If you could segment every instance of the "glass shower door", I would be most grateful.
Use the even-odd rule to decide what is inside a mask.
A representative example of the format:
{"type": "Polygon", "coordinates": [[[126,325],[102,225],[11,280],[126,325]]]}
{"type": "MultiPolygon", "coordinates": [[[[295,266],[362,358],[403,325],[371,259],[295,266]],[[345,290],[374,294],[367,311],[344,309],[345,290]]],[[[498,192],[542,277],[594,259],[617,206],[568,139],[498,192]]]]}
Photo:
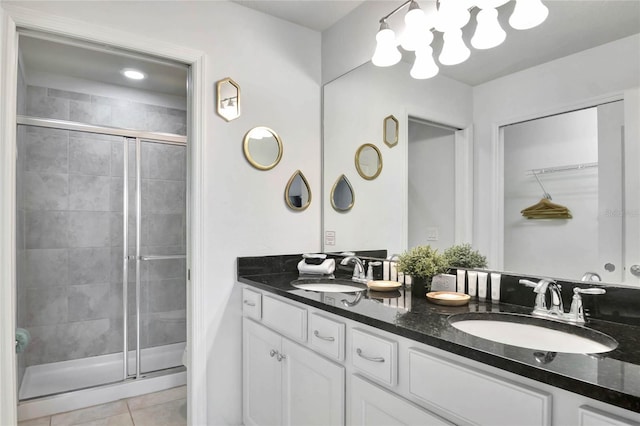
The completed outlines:
{"type": "Polygon", "coordinates": [[[139,212],[137,217],[139,233],[136,249],[139,268],[138,285],[140,302],[138,308],[139,327],[136,341],[141,349],[138,354],[139,374],[180,366],[186,339],[186,145],[138,139],[137,151],[138,191],[139,212]]]}

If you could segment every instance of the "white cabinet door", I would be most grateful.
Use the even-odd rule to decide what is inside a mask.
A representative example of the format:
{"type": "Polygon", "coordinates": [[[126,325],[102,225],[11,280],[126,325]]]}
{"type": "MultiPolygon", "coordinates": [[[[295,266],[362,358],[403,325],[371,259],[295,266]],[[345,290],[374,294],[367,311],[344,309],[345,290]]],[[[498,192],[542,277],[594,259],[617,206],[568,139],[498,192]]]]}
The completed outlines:
{"type": "Polygon", "coordinates": [[[282,425],[282,363],[278,361],[277,354],[280,350],[282,337],[276,333],[246,318],[243,318],[243,416],[245,425],[282,425]]]}
{"type": "Polygon", "coordinates": [[[344,425],[345,409],[345,368],[328,360],[310,350],[283,338],[282,347],[282,353],[284,357],[282,361],[283,373],[284,425],[297,426],[301,425],[336,426],[344,425]]]}
{"type": "Polygon", "coordinates": [[[427,426],[436,425],[440,426],[444,425],[451,426],[452,424],[434,414],[411,403],[388,391],[373,384],[354,374],[351,380],[350,395],[351,399],[350,410],[350,425],[359,426],[389,426],[404,425],[427,426]]]}

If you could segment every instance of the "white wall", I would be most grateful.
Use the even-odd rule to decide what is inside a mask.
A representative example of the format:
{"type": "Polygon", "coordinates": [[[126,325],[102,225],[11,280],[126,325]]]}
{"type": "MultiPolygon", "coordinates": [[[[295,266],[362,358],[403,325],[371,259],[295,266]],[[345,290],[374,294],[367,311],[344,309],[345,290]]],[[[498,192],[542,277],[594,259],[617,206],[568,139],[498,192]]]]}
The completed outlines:
{"type": "Polygon", "coordinates": [[[414,121],[409,121],[408,148],[408,248],[414,247],[418,245],[429,245],[441,251],[455,245],[455,139],[453,131],[440,128],[414,121]],[[437,239],[433,239],[433,231],[437,232],[437,239]]]}
{"type": "Polygon", "coordinates": [[[353,187],[355,194],[355,202],[352,210],[342,213],[334,211],[330,203],[324,203],[324,230],[336,232],[336,246],[325,246],[326,251],[377,249],[387,249],[391,253],[399,253],[407,249],[407,171],[408,115],[459,128],[469,127],[471,120],[471,87],[442,76],[426,81],[407,78],[410,65],[402,62],[394,67],[379,68],[368,63],[356,69],[324,86],[324,192],[328,198],[333,185],[341,174],[345,174],[353,187]],[[354,161],[356,151],[363,143],[373,143],[380,149],[383,160],[382,173],[374,180],[365,180],[357,174],[354,161]],[[383,119],[392,114],[399,120],[399,143],[391,149],[383,143],[383,119]]]}
{"type": "MultiPolygon", "coordinates": [[[[573,109],[577,106],[583,106],[597,99],[604,99],[615,93],[619,94],[640,85],[640,35],[635,35],[547,63],[477,86],[473,88],[474,143],[474,244],[482,253],[487,253],[491,267],[502,268],[502,242],[496,229],[503,227],[497,211],[502,199],[499,183],[503,179],[499,175],[501,168],[501,154],[496,143],[498,126],[573,109]]],[[[627,141],[638,137],[627,132],[627,141]]]]}
{"type": "Polygon", "coordinates": [[[205,90],[206,94],[204,197],[204,274],[207,278],[203,292],[207,310],[205,319],[209,344],[207,348],[208,369],[200,375],[207,382],[208,424],[241,424],[241,329],[238,287],[235,283],[235,260],[237,256],[314,251],[320,249],[320,201],[318,197],[305,212],[291,212],[283,201],[284,186],[295,170],[300,169],[307,178],[314,194],[320,193],[320,34],[229,2],[3,2],[1,6],[10,12],[13,7],[23,7],[129,33],[137,36],[204,52],[206,56],[205,90]],[[263,124],[278,132],[284,144],[284,154],[281,162],[275,169],[265,172],[251,168],[242,155],[242,138],[247,129],[263,124]],[[242,91],[242,117],[229,123],[217,116],[214,109],[215,82],[229,76],[238,82],[242,91]],[[281,238],[295,234],[295,238],[281,238]]]}

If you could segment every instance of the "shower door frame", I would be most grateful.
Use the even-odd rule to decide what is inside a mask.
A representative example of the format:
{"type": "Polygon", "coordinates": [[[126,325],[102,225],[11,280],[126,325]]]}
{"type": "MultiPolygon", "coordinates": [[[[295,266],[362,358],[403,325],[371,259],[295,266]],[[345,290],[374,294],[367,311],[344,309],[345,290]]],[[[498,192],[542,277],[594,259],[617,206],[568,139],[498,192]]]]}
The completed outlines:
{"type": "MultiPolygon", "coordinates": [[[[208,387],[207,380],[200,379],[206,371],[207,359],[207,331],[205,325],[206,314],[204,278],[204,179],[205,169],[204,144],[208,134],[206,114],[208,101],[207,90],[207,54],[203,51],[190,46],[151,39],[147,36],[125,31],[97,27],[91,23],[5,5],[0,10],[0,91],[3,95],[0,99],[0,168],[2,178],[0,182],[0,257],[0,312],[7,313],[0,318],[0,341],[11,341],[15,335],[15,275],[16,265],[15,252],[15,194],[16,172],[15,168],[17,99],[16,83],[18,71],[18,27],[46,32],[57,35],[95,42],[181,62],[189,66],[188,88],[187,131],[189,142],[187,149],[187,267],[189,272],[187,284],[187,344],[189,368],[187,372],[188,380],[188,421],[192,424],[207,424],[208,387]]],[[[17,383],[15,374],[17,362],[14,348],[9,345],[0,345],[0,380],[6,387],[0,396],[0,423],[12,424],[17,422],[17,383]]]]}
{"type": "Polygon", "coordinates": [[[123,151],[123,263],[122,271],[123,325],[123,381],[132,378],[138,379],[142,377],[141,368],[140,322],[141,274],[141,261],[176,259],[186,259],[186,255],[141,255],[141,219],[142,215],[141,186],[142,177],[141,168],[141,146],[143,142],[155,143],[187,147],[187,136],[164,133],[132,130],[112,127],[98,126],[65,120],[42,118],[19,115],[16,118],[16,124],[21,125],[104,135],[122,137],[123,151]],[[131,260],[135,260],[135,303],[136,323],[135,374],[129,374],[128,313],[128,286],[129,264],[131,260]],[[129,144],[132,140],[135,144],[135,255],[130,255],[128,242],[129,222],[129,144]]]}

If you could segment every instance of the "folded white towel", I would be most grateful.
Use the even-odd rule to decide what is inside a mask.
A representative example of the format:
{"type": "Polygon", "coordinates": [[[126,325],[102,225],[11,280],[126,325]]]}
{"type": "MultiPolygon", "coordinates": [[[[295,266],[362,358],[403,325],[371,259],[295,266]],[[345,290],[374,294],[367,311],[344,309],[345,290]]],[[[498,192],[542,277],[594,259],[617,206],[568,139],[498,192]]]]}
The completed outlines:
{"type": "Polygon", "coordinates": [[[331,258],[332,259],[325,259],[320,265],[315,265],[307,264],[303,258],[298,264],[298,269],[299,273],[304,274],[329,275],[333,273],[335,269],[335,259],[331,258]]]}

